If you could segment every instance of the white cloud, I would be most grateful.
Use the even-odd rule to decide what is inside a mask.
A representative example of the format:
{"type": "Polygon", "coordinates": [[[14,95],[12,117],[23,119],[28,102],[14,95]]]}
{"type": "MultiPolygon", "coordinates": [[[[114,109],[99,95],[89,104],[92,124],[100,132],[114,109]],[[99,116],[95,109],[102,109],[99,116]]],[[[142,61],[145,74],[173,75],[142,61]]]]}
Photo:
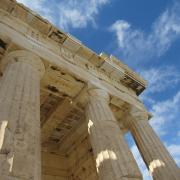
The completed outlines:
{"type": "Polygon", "coordinates": [[[152,126],[159,135],[165,135],[169,129],[169,125],[172,125],[172,123],[176,122],[180,115],[179,108],[180,110],[180,91],[178,91],[172,98],[164,101],[160,102],[157,103],[152,106],[151,112],[153,115],[154,116],[150,122],[152,126]]]}
{"type": "Polygon", "coordinates": [[[127,22],[123,20],[119,20],[117,21],[112,25],[111,30],[116,31],[117,39],[118,39],[118,43],[121,48],[124,48],[126,46],[125,41],[126,34],[129,28],[130,28],[130,24],[127,22]]]}
{"type": "Polygon", "coordinates": [[[82,0],[64,0],[58,1],[52,0],[51,3],[47,0],[30,0],[32,1],[26,0],[17,0],[30,8],[31,8],[36,11],[61,28],[68,30],[70,27],[75,28],[82,28],[86,27],[88,23],[93,23],[91,24],[95,25],[95,19],[99,12],[99,10],[103,5],[107,4],[110,0],[90,0],[86,1],[82,0]]]}
{"type": "Polygon", "coordinates": [[[60,17],[59,20],[60,26],[65,28],[66,29],[70,26],[72,26],[74,28],[82,27],[86,27],[88,25],[86,24],[90,22],[94,24],[95,24],[95,16],[98,14],[99,10],[100,7],[108,3],[110,1],[108,0],[91,0],[85,1],[73,0],[70,0],[63,2],[58,5],[60,13],[59,12],[60,17]]]}
{"type": "Polygon", "coordinates": [[[140,95],[140,99],[148,105],[152,106],[151,107],[156,104],[156,99],[157,95],[161,95],[163,93],[167,93],[168,91],[173,89],[173,87],[176,87],[180,82],[180,72],[178,72],[176,68],[172,66],[166,66],[162,67],[154,67],[149,69],[143,70],[139,73],[143,78],[147,80],[148,84],[148,86],[146,90],[140,95]]]}
{"type": "Polygon", "coordinates": [[[140,96],[140,97],[144,102],[148,103],[152,104],[151,105],[155,103],[154,94],[159,93],[161,93],[170,89],[171,89],[179,83],[180,83],[180,72],[173,66],[166,66],[162,67],[154,67],[149,69],[143,70],[141,70],[139,74],[145,79],[146,79],[148,83],[148,87],[140,96]]]}
{"type": "Polygon", "coordinates": [[[180,144],[171,144],[167,145],[167,148],[170,153],[173,157],[179,167],[180,167],[180,144]]]}
{"type": "Polygon", "coordinates": [[[170,47],[174,40],[175,40],[180,37],[180,3],[175,3],[172,7],[168,9],[164,12],[161,15],[153,24],[149,33],[145,33],[145,32],[139,29],[135,29],[131,24],[123,20],[119,20],[114,23],[111,27],[110,30],[114,32],[115,32],[117,39],[119,50],[122,56],[126,59],[132,63],[138,63],[140,60],[141,62],[153,57],[158,57],[164,54],[170,47]]]}
{"type": "Polygon", "coordinates": [[[166,67],[153,68],[149,68],[151,69],[144,70],[140,72],[141,76],[147,80],[148,82],[148,88],[147,92],[150,93],[161,92],[165,90],[169,87],[173,88],[172,87],[172,86],[178,84],[180,81],[180,74],[176,69],[175,67],[169,66],[164,66],[166,67]]]}
{"type": "Polygon", "coordinates": [[[29,8],[32,8],[30,9],[34,10],[35,13],[39,13],[41,15],[45,18],[54,23],[53,14],[53,9],[49,8],[52,6],[50,5],[51,6],[47,6],[47,0],[16,0],[19,2],[23,4],[29,8]]]}
{"type": "Polygon", "coordinates": [[[34,8],[32,9],[40,10],[40,9],[42,5],[45,0],[30,0],[32,1],[24,0],[17,0],[17,1],[26,5],[29,7],[34,8]]]}

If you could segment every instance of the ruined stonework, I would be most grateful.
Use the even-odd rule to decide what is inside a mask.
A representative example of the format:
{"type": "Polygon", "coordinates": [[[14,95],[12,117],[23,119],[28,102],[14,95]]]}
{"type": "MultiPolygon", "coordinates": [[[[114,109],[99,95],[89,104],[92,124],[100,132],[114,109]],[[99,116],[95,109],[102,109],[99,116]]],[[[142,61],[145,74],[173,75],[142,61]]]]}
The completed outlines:
{"type": "Polygon", "coordinates": [[[0,0],[0,180],[142,180],[142,175],[132,154],[124,138],[125,133],[130,131],[133,137],[147,167],[155,180],[180,180],[180,175],[179,170],[173,159],[151,127],[148,121],[151,117],[138,97],[145,89],[147,85],[146,81],[130,69],[114,56],[109,56],[104,53],[98,55],[94,52],[83,45],[80,41],[58,29],[49,22],[27,8],[13,0],[0,0]]]}

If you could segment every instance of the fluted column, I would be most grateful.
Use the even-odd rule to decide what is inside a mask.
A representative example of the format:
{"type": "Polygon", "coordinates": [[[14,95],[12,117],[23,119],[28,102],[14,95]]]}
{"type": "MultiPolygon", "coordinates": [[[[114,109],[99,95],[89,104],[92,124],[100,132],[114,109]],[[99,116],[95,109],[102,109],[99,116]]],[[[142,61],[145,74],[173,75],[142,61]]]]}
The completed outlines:
{"type": "Polygon", "coordinates": [[[179,180],[180,178],[180,174],[177,167],[175,162],[165,147],[148,122],[148,116],[146,112],[141,112],[134,108],[132,108],[130,112],[130,116],[126,119],[125,123],[130,130],[133,136],[137,146],[141,154],[141,155],[145,162],[147,167],[152,175],[154,180],[179,180]]]}
{"type": "Polygon", "coordinates": [[[22,50],[12,52],[6,56],[3,60],[2,65],[4,69],[3,72],[3,76],[1,80],[0,89],[0,176],[2,180],[15,180],[41,180],[40,138],[40,79],[45,70],[42,61],[35,55],[30,52],[22,50]]]}
{"type": "Polygon", "coordinates": [[[133,180],[137,180],[142,179],[141,174],[137,166],[133,156],[128,147],[123,137],[123,135],[113,114],[109,106],[109,97],[107,93],[103,90],[97,89],[89,90],[89,100],[86,109],[86,115],[88,126],[89,135],[93,150],[96,161],[97,172],[99,176],[100,180],[128,180],[132,179],[133,180]]]}

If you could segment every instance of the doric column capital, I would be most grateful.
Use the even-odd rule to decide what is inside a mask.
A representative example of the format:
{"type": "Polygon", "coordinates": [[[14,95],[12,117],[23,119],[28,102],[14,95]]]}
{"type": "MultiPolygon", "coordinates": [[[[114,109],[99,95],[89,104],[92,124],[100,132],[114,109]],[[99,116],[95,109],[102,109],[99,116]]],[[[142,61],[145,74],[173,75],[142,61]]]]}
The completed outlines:
{"type": "Polygon", "coordinates": [[[148,112],[141,110],[137,109],[136,107],[132,106],[129,111],[129,113],[131,117],[132,118],[136,120],[148,120],[148,112]]]}
{"type": "Polygon", "coordinates": [[[32,66],[39,72],[41,77],[42,77],[45,71],[45,67],[41,59],[35,54],[29,51],[25,50],[15,50],[17,51],[13,51],[6,55],[5,56],[2,60],[2,70],[3,72],[5,68],[8,64],[17,63],[15,62],[20,62],[27,63],[32,66]]]}
{"type": "Polygon", "coordinates": [[[88,92],[87,90],[88,96],[97,98],[98,99],[103,99],[108,102],[109,102],[110,98],[109,94],[105,91],[106,90],[95,88],[91,88],[93,89],[89,89],[88,92]]]}

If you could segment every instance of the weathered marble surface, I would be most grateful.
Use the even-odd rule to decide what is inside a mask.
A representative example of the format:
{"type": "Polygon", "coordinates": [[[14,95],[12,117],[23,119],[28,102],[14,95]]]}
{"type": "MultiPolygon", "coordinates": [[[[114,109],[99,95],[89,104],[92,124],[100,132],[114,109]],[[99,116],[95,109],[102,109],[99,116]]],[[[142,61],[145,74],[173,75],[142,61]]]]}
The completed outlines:
{"type": "Polygon", "coordinates": [[[156,180],[178,179],[178,173],[177,168],[173,160],[153,131],[148,122],[151,116],[147,111],[138,96],[146,87],[146,81],[119,60],[113,56],[109,56],[104,53],[97,54],[70,35],[63,32],[41,17],[34,12],[13,0],[0,0],[0,180],[99,180],[129,180],[142,179],[141,174],[131,153],[124,139],[124,134],[130,130],[137,142],[138,147],[148,167],[151,171],[153,176],[156,180]],[[132,107],[146,115],[141,117],[135,113],[130,112],[124,116],[132,107]]]}

